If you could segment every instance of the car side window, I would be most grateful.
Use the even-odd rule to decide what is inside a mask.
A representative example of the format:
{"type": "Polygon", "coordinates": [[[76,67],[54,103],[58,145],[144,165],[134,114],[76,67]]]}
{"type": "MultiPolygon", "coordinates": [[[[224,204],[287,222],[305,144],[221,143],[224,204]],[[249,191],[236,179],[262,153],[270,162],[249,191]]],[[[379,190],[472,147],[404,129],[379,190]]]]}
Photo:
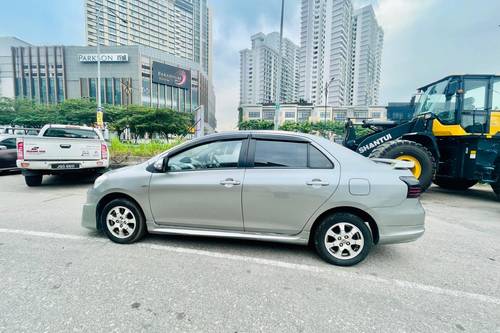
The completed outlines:
{"type": "Polygon", "coordinates": [[[168,159],[167,167],[168,171],[182,171],[206,169],[229,168],[237,168],[242,144],[242,140],[233,140],[231,141],[218,141],[200,145],[179,153],[168,159]]]}
{"type": "Polygon", "coordinates": [[[16,149],[16,139],[14,138],[7,138],[9,139],[5,139],[0,142],[0,145],[6,146],[7,149],[16,149]]]}
{"type": "Polygon", "coordinates": [[[297,168],[307,168],[308,152],[307,143],[292,142],[263,140],[256,140],[255,145],[255,150],[254,167],[274,167],[297,168]]]}
{"type": "Polygon", "coordinates": [[[311,168],[324,169],[329,169],[333,168],[333,165],[331,161],[321,152],[315,147],[313,145],[309,145],[309,167],[311,168]]]}

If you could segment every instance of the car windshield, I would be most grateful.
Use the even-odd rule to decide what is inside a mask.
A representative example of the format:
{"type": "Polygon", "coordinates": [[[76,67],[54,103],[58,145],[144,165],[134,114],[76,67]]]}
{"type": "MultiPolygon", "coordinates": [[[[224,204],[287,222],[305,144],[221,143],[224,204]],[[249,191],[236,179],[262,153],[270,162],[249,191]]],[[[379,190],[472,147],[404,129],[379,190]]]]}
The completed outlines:
{"type": "Polygon", "coordinates": [[[49,128],[44,134],[43,136],[48,137],[55,137],[70,138],[93,139],[97,139],[99,138],[97,134],[94,130],[90,129],[65,128],[49,128]]]}
{"type": "Polygon", "coordinates": [[[455,112],[456,98],[455,93],[449,93],[448,88],[449,78],[438,82],[428,87],[424,88],[416,106],[416,115],[427,113],[432,113],[444,123],[452,123],[455,119],[455,112]]]}

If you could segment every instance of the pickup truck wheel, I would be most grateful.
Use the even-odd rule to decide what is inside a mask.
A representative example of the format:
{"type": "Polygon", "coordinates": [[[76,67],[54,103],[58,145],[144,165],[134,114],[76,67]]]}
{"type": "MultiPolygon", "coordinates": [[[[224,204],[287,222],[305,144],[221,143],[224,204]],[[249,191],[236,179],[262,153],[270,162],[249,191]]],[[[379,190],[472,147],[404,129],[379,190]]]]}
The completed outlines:
{"type": "Polygon", "coordinates": [[[395,140],[383,144],[372,151],[369,157],[372,158],[383,158],[404,160],[413,162],[415,166],[411,171],[415,177],[419,180],[423,192],[432,184],[432,180],[436,171],[436,163],[433,154],[424,146],[416,142],[408,140],[395,140]]]}
{"type": "Polygon", "coordinates": [[[334,213],[321,221],[314,234],[314,242],[316,250],[322,259],[332,264],[342,266],[352,266],[364,260],[368,254],[373,244],[371,232],[369,228],[360,217],[350,213],[334,213]]]}
{"type": "Polygon", "coordinates": [[[25,181],[26,185],[30,187],[39,186],[41,185],[43,177],[43,175],[31,175],[29,176],[25,176],[25,181]]]}
{"type": "Polygon", "coordinates": [[[115,199],[110,202],[104,207],[100,216],[100,220],[102,228],[110,240],[117,243],[126,244],[132,243],[140,239],[146,233],[145,219],[139,207],[134,203],[126,199],[115,199]]]}

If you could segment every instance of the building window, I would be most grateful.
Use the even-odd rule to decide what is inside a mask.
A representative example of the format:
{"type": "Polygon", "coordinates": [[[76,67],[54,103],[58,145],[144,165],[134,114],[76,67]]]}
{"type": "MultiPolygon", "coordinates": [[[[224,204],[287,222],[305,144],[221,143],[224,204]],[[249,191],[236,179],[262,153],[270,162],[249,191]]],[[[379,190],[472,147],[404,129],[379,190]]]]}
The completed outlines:
{"type": "Polygon", "coordinates": [[[150,106],[151,102],[150,82],[148,78],[144,78],[143,76],[142,83],[142,102],[144,106],[150,106]]]}
{"type": "Polygon", "coordinates": [[[295,112],[285,112],[285,118],[289,118],[287,119],[293,118],[294,120],[295,116],[295,112]]]}
{"type": "Polygon", "coordinates": [[[381,112],[372,112],[372,118],[381,118],[381,112]]]}
{"type": "Polygon", "coordinates": [[[122,89],[121,79],[114,79],[114,104],[117,105],[121,105],[122,103],[122,89]]]}
{"type": "Polygon", "coordinates": [[[156,108],[158,107],[158,86],[160,86],[156,83],[153,83],[152,86],[152,106],[156,108]]]}
{"type": "MultiPolygon", "coordinates": [[[[59,103],[63,102],[64,98],[64,96],[63,81],[61,77],[57,77],[56,79],[57,89],[57,102],[59,103]]],[[[35,89],[34,85],[31,89],[35,89]]]]}
{"type": "Polygon", "coordinates": [[[105,89],[106,103],[109,104],[113,104],[113,98],[112,83],[112,79],[105,79],[105,89]]]}
{"type": "Polygon", "coordinates": [[[179,88],[175,87],[172,87],[172,108],[177,111],[179,110],[179,102],[178,104],[179,96],[179,88]]]}
{"type": "Polygon", "coordinates": [[[265,120],[273,120],[274,118],[274,116],[275,112],[273,111],[263,111],[262,114],[262,118],[265,120]]]}
{"type": "Polygon", "coordinates": [[[96,79],[90,78],[89,81],[89,97],[95,99],[96,97],[96,79]]]}
{"type": "Polygon", "coordinates": [[[165,95],[165,90],[166,86],[164,85],[159,85],[159,107],[161,108],[165,108],[166,104],[165,95]]]}
{"type": "Polygon", "coordinates": [[[172,108],[172,87],[170,86],[166,86],[166,107],[168,108],[172,108]]]}
{"type": "Polygon", "coordinates": [[[260,118],[260,112],[256,111],[252,111],[248,113],[248,117],[252,119],[259,118],[260,118]]]}

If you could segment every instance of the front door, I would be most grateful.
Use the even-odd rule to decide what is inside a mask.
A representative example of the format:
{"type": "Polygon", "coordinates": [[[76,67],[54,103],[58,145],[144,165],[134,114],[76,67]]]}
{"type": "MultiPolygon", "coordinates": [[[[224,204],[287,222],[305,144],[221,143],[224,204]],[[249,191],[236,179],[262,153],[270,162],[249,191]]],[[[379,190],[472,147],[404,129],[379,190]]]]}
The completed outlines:
{"type": "Polygon", "coordinates": [[[340,166],[333,163],[320,148],[306,142],[292,142],[268,140],[253,140],[248,154],[254,156],[253,166],[246,170],[242,196],[244,224],[245,231],[254,232],[269,232],[293,235],[300,232],[308,220],[314,213],[335,191],[338,185],[340,176],[340,166]]]}
{"type": "Polygon", "coordinates": [[[189,149],[168,158],[166,172],[153,174],[150,184],[150,201],[152,213],[157,224],[184,227],[218,229],[243,230],[241,199],[242,185],[245,171],[239,164],[240,155],[244,140],[232,140],[206,143],[189,149]]]}

